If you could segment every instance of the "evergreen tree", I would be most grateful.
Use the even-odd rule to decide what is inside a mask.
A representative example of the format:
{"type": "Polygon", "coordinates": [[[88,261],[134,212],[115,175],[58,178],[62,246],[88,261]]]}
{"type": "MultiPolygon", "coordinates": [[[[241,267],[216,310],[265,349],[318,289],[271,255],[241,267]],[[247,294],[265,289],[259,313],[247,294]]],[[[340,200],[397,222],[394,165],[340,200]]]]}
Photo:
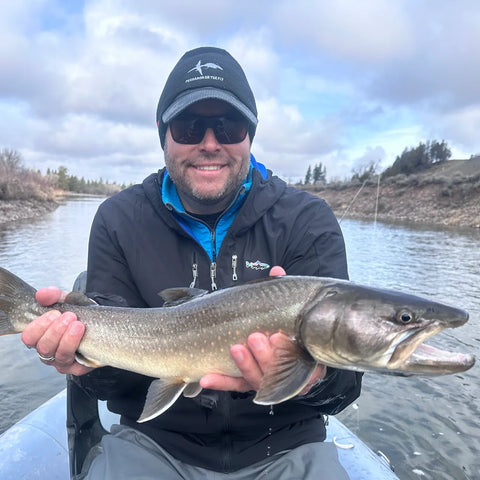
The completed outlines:
{"type": "Polygon", "coordinates": [[[305,182],[304,180],[305,185],[307,185],[311,183],[312,177],[312,170],[310,165],[309,165],[305,178],[305,182]]]}

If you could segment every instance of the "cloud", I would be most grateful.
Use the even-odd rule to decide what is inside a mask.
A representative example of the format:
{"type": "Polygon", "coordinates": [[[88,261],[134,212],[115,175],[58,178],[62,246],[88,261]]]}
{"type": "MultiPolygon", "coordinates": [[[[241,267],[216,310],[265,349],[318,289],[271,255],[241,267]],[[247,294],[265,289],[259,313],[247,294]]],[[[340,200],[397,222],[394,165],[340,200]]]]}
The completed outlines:
{"type": "MultiPolygon", "coordinates": [[[[281,2],[274,15],[279,40],[288,45],[295,44],[320,57],[335,58],[337,62],[352,61],[357,64],[375,64],[386,59],[401,57],[414,48],[409,38],[409,28],[406,14],[399,3],[386,0],[366,0],[359,2],[348,0],[338,0],[334,2],[312,2],[308,0],[301,0],[294,3],[286,1],[281,2]]],[[[320,61],[316,67],[322,68],[320,61]]]]}
{"type": "Polygon", "coordinates": [[[260,122],[252,149],[257,158],[285,178],[303,178],[308,167],[321,161],[327,168],[327,174],[343,177],[363,158],[383,153],[382,166],[390,165],[402,150],[429,139],[446,139],[453,151],[467,155],[480,152],[480,64],[476,61],[480,35],[480,14],[476,0],[453,2],[390,0],[278,1],[274,9],[266,2],[223,0],[162,2],[144,0],[65,2],[58,0],[18,0],[0,5],[0,110],[0,146],[21,150],[29,164],[40,169],[57,161],[76,171],[98,172],[104,164],[111,174],[127,182],[164,164],[154,124],[157,101],[170,70],[185,51],[200,45],[215,45],[228,49],[242,64],[257,99],[260,122]]]}
{"type": "Polygon", "coordinates": [[[480,143],[478,142],[480,129],[480,105],[476,105],[466,107],[462,109],[456,109],[455,111],[442,116],[439,120],[435,121],[433,115],[430,120],[430,128],[431,136],[438,138],[445,139],[451,146],[453,138],[458,150],[463,151],[468,155],[468,151],[472,155],[476,155],[480,154],[480,143]],[[477,150],[471,150],[472,145],[477,147],[477,150]]]}

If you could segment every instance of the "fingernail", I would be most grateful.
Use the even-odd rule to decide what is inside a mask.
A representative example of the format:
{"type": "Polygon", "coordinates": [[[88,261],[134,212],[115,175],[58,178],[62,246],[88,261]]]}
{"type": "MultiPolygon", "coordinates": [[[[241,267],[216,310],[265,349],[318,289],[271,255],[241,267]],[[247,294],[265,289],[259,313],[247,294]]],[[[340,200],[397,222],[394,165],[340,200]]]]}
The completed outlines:
{"type": "Polygon", "coordinates": [[[72,335],[78,335],[82,333],[84,328],[82,323],[77,321],[73,322],[69,329],[69,333],[72,335]]]}
{"type": "Polygon", "coordinates": [[[65,325],[67,325],[73,321],[76,320],[76,315],[71,312],[64,312],[62,316],[62,323],[65,325]]]}
{"type": "Polygon", "coordinates": [[[256,352],[260,352],[265,350],[266,346],[265,345],[265,338],[261,337],[251,337],[249,340],[249,345],[252,350],[256,352]]]}
{"type": "Polygon", "coordinates": [[[235,362],[240,363],[244,361],[244,356],[243,351],[232,348],[231,353],[232,356],[235,362]]]}
{"type": "Polygon", "coordinates": [[[48,317],[47,315],[48,320],[52,322],[53,321],[58,318],[61,314],[59,311],[55,310],[50,310],[52,311],[47,312],[48,317]]]}

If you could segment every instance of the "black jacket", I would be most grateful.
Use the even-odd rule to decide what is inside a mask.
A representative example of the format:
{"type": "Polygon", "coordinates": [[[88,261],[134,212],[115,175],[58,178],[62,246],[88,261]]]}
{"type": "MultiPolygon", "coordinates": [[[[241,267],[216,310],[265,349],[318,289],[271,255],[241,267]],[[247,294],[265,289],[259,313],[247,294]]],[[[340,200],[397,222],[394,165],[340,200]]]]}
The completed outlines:
{"type": "MultiPolygon", "coordinates": [[[[217,471],[233,471],[281,451],[307,443],[326,439],[323,414],[336,414],[360,395],[361,374],[329,368],[326,379],[304,397],[300,396],[271,408],[252,403],[253,393],[242,394],[204,390],[200,396],[190,400],[182,396],[166,412],[149,422],[137,423],[151,378],[105,366],[79,378],[84,387],[97,397],[108,401],[109,410],[121,414],[121,422],[144,432],[180,460],[217,471]]],[[[106,200],[99,208],[92,226],[89,248],[87,291],[100,303],[115,303],[116,297],[122,297],[128,305],[138,307],[157,307],[163,304],[158,292],[170,287],[189,286],[195,278],[195,287],[211,290],[212,261],[202,247],[180,226],[171,210],[163,204],[161,194],[163,170],[146,178],[142,184],[133,186],[106,200]]],[[[348,278],[344,242],[338,224],[331,210],[322,199],[291,187],[269,173],[266,180],[254,169],[252,188],[227,233],[216,258],[216,284],[219,289],[268,276],[268,266],[281,265],[289,274],[348,278]]]]}

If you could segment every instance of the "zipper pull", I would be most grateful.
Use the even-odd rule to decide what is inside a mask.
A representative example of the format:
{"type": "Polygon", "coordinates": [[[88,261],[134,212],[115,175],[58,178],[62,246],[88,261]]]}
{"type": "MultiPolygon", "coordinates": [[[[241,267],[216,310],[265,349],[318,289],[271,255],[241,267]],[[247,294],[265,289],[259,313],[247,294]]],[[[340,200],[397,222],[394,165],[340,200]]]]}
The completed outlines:
{"type": "Polygon", "coordinates": [[[236,254],[232,255],[232,271],[233,269],[232,279],[233,281],[237,281],[238,280],[237,271],[237,258],[238,258],[236,254]]]}
{"type": "Polygon", "coordinates": [[[217,290],[217,286],[215,282],[216,276],[216,262],[212,262],[210,266],[210,270],[211,286],[212,291],[213,291],[217,290]]]}
{"type": "Polygon", "coordinates": [[[196,281],[198,277],[198,265],[197,263],[193,263],[192,267],[192,271],[193,279],[190,285],[190,288],[194,288],[195,286],[196,281]]]}

